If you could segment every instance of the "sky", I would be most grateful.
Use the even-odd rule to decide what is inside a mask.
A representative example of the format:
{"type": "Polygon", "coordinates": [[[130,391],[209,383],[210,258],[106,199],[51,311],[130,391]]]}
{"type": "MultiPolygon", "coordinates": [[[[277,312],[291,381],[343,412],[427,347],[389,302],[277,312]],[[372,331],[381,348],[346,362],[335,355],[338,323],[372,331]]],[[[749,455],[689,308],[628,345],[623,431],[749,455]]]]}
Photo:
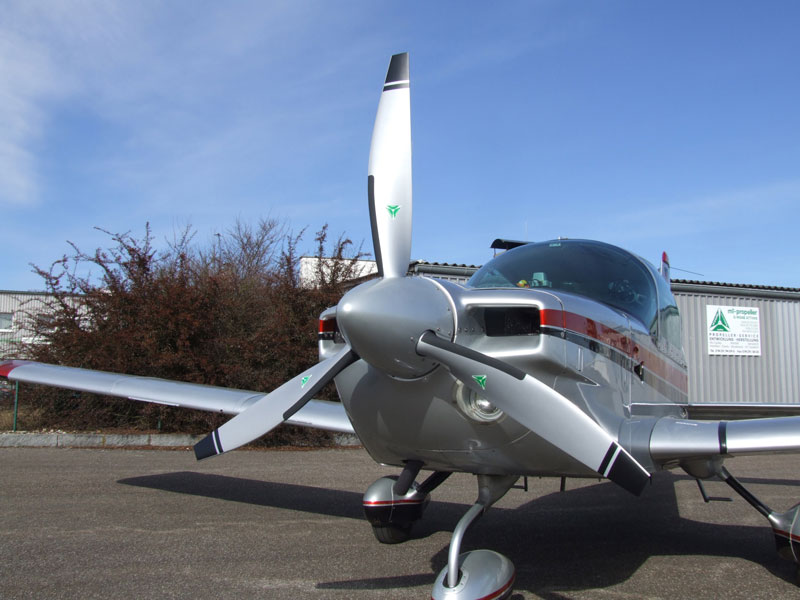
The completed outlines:
{"type": "Polygon", "coordinates": [[[413,259],[478,265],[490,260],[495,237],[536,241],[560,237],[599,239],[625,248],[655,263],[666,249],[676,278],[800,288],[800,246],[797,242],[800,197],[800,4],[793,0],[672,2],[527,0],[519,2],[329,0],[114,2],[83,0],[0,0],[0,290],[40,290],[44,284],[30,264],[46,268],[71,250],[68,240],[86,252],[113,245],[105,231],[143,236],[147,222],[161,247],[188,225],[201,246],[241,222],[275,217],[296,233],[307,229],[300,249],[312,253],[314,232],[327,223],[334,237],[343,234],[372,251],[367,203],[367,165],[372,127],[390,55],[410,52],[414,190],[413,259]]]}

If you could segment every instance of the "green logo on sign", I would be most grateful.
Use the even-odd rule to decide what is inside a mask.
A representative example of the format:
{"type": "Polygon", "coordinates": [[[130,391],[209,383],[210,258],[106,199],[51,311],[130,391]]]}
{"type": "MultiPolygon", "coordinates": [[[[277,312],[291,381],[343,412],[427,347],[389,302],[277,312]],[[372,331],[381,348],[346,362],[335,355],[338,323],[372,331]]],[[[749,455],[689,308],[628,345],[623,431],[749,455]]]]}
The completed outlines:
{"type": "Polygon", "coordinates": [[[308,381],[310,380],[311,376],[312,375],[308,375],[302,378],[300,383],[301,385],[301,389],[304,388],[308,381]]]}
{"type": "Polygon", "coordinates": [[[472,377],[478,384],[481,388],[484,391],[486,387],[487,377],[486,375],[473,375],[472,377]]]}
{"type": "Polygon", "coordinates": [[[395,219],[398,213],[400,208],[401,208],[400,205],[387,205],[387,209],[392,219],[395,219]]]}
{"type": "Polygon", "coordinates": [[[710,326],[710,331],[721,332],[730,332],[730,327],[722,311],[722,309],[718,309],[714,317],[710,326]]]}

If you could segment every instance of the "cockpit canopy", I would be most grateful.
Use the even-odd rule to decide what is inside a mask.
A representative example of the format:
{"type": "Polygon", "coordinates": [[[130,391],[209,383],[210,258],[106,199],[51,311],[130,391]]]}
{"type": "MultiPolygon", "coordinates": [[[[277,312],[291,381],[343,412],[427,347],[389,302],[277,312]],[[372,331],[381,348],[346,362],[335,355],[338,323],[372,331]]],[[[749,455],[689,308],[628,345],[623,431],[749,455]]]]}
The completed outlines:
{"type": "Polygon", "coordinates": [[[578,294],[622,311],[639,320],[656,337],[659,333],[659,311],[671,322],[661,324],[661,332],[675,347],[680,348],[680,326],[674,300],[668,285],[653,267],[640,258],[620,248],[601,242],[582,240],[555,240],[550,242],[532,243],[509,250],[490,261],[475,273],[466,285],[476,288],[508,288],[512,287],[537,288],[578,294]]]}

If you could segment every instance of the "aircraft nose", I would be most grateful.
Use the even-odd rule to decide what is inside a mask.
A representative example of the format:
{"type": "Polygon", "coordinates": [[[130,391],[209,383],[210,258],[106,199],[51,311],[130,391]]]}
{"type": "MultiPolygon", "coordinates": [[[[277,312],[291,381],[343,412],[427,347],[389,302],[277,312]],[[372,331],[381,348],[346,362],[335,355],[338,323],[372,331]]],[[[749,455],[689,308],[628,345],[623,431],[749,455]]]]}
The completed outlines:
{"type": "Polygon", "coordinates": [[[453,340],[455,320],[452,301],[447,293],[432,280],[419,277],[377,279],[354,288],[342,298],[337,308],[337,321],[344,336],[359,356],[372,365],[393,376],[401,378],[416,378],[429,372],[438,364],[417,354],[416,345],[420,335],[429,330],[449,340],[453,340]]]}

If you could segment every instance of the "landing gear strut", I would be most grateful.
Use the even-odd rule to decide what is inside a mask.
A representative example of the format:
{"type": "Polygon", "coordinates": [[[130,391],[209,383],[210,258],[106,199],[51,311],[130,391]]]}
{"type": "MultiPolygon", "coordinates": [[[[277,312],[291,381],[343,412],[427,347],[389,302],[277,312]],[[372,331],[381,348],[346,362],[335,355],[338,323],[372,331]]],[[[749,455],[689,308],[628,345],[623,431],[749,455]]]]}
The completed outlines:
{"type": "Polygon", "coordinates": [[[796,578],[796,583],[800,584],[800,510],[800,503],[794,506],[784,513],[777,513],[756,497],[748,490],[732,475],[724,467],[720,466],[718,476],[760,513],[767,518],[773,530],[777,550],[780,556],[786,559],[791,560],[797,565],[796,578]]]}
{"type": "MultiPolygon", "coordinates": [[[[722,464],[720,460],[690,462],[681,465],[685,471],[698,479],[715,476],[723,481],[769,521],[772,528],[778,554],[783,558],[793,561],[796,567],[795,582],[800,586],[800,504],[796,504],[786,512],[778,513],[764,503],[738,481],[722,464]]],[[[701,492],[707,502],[707,496],[700,484],[701,492]]]]}
{"type": "Polygon", "coordinates": [[[478,475],[479,494],[476,502],[459,521],[454,530],[451,540],[448,556],[448,565],[438,574],[432,593],[432,600],[453,600],[496,599],[504,598],[510,595],[515,577],[515,569],[510,560],[501,554],[488,550],[475,550],[460,555],[461,545],[465,534],[470,525],[487,511],[489,507],[502,497],[517,480],[518,476],[504,476],[478,475]]]}

